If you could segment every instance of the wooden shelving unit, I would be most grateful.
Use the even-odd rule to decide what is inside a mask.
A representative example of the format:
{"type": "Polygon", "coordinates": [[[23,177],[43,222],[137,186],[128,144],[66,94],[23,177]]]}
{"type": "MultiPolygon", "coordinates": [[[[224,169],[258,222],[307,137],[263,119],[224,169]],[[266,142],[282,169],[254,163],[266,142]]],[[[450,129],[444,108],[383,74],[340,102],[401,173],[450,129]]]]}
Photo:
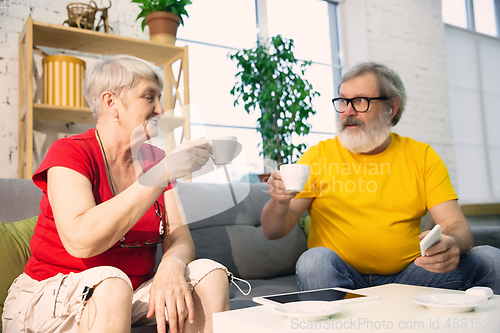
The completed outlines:
{"type": "Polygon", "coordinates": [[[148,41],[62,26],[34,21],[29,17],[19,37],[19,151],[18,178],[30,178],[33,173],[33,121],[53,121],[65,123],[81,123],[94,124],[90,108],[66,107],[34,103],[33,98],[33,57],[34,47],[41,46],[73,51],[103,55],[129,54],[152,62],[159,66],[163,65],[164,71],[165,87],[164,91],[166,112],[159,122],[161,128],[167,132],[166,142],[167,152],[176,147],[173,132],[175,128],[182,127],[182,140],[190,140],[189,86],[188,73],[188,51],[187,46],[181,47],[154,44],[148,41]],[[173,116],[173,108],[180,105],[182,112],[182,116],[173,116]],[[179,73],[174,74],[171,66],[180,59],[179,73]]]}

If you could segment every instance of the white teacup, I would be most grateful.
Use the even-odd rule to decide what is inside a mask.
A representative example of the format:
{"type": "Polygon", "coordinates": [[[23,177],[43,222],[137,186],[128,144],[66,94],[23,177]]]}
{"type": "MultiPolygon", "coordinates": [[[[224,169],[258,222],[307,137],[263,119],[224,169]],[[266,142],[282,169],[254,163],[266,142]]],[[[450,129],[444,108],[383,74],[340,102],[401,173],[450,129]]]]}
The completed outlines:
{"type": "Polygon", "coordinates": [[[285,185],[286,191],[298,191],[298,192],[302,191],[309,176],[310,169],[309,165],[295,164],[280,165],[280,171],[281,177],[285,185]]]}
{"type": "Polygon", "coordinates": [[[237,148],[237,138],[233,136],[222,136],[218,137],[213,137],[208,140],[212,148],[212,158],[215,165],[223,165],[228,164],[234,159],[237,148]]]}

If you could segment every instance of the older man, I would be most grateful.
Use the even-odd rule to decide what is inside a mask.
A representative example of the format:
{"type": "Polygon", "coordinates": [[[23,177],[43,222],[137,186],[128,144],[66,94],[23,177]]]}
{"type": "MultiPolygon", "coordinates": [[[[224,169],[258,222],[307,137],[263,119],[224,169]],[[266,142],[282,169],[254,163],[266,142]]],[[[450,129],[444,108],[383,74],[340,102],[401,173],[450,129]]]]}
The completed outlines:
{"type": "Polygon", "coordinates": [[[333,99],[333,106],[340,115],[338,123],[338,136],[311,147],[297,163],[311,165],[310,176],[303,192],[286,192],[279,170],[274,172],[267,183],[272,197],[262,212],[262,227],[267,238],[276,239],[287,235],[298,221],[301,214],[307,209],[311,217],[308,250],[297,261],[297,281],[302,290],[337,287],[354,289],[389,283],[399,283],[464,290],[475,285],[488,286],[500,295],[500,250],[487,246],[474,248],[471,230],[460,209],[444,163],[429,145],[391,132],[391,127],[398,123],[404,110],[406,99],[405,88],[398,74],[380,63],[361,63],[344,76],[339,89],[339,98],[333,99]],[[419,241],[427,234],[420,231],[420,221],[427,211],[442,228],[441,241],[427,250],[425,257],[420,255],[419,241]]]}

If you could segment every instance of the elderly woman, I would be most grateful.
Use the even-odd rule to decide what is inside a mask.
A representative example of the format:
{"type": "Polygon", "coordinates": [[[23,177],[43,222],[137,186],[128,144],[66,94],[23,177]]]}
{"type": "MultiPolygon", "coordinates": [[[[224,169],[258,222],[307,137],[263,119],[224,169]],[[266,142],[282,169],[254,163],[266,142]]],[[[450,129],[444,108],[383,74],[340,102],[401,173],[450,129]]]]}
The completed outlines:
{"type": "Polygon", "coordinates": [[[187,141],[166,157],[161,150],[145,143],[146,139],[157,134],[157,121],[163,110],[160,100],[164,82],[155,67],[146,61],[130,56],[116,56],[102,60],[87,74],[84,84],[84,94],[97,120],[96,128],[85,133],[56,141],[33,177],[35,184],[43,190],[40,214],[31,243],[31,256],[22,275],[15,280],[6,299],[3,320],[4,332],[130,332],[131,325],[138,326],[156,323],[159,332],[166,332],[167,321],[171,332],[212,332],[212,313],[229,310],[228,281],[230,274],[224,266],[207,259],[194,260],[194,246],[188,227],[183,221],[184,216],[175,187],[175,180],[201,168],[210,157],[210,147],[206,139],[187,141]],[[163,257],[155,274],[156,245],[161,242],[163,257]]]}

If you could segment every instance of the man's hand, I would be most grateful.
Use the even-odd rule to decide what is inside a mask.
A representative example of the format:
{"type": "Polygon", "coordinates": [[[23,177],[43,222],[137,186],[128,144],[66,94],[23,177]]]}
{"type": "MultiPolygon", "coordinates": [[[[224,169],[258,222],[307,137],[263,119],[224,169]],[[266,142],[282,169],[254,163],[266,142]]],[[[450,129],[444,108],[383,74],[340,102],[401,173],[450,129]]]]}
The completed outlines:
{"type": "Polygon", "coordinates": [[[194,318],[194,304],[190,290],[184,277],[184,271],[186,266],[181,260],[167,258],[163,259],[153,280],[150,290],[149,310],[146,318],[151,318],[156,312],[157,329],[159,333],[167,333],[166,326],[165,309],[168,316],[169,332],[174,333],[182,333],[184,330],[184,326],[186,315],[189,322],[193,324],[194,318]]]}
{"type": "Polygon", "coordinates": [[[302,199],[293,198],[300,192],[294,191],[287,191],[284,183],[281,177],[280,171],[274,171],[268,180],[268,190],[272,198],[264,207],[261,216],[262,231],[267,239],[278,239],[287,235],[294,227],[297,223],[301,214],[310,206],[313,198],[300,198],[302,199]]]}
{"type": "MultiPolygon", "coordinates": [[[[431,272],[438,273],[446,273],[455,269],[459,263],[460,257],[460,250],[455,239],[453,237],[442,234],[441,241],[427,249],[425,258],[424,256],[418,257],[415,261],[415,265],[419,266],[431,272]]],[[[431,231],[424,231],[419,237],[420,241],[431,231]]]]}
{"type": "Polygon", "coordinates": [[[267,182],[268,186],[268,190],[273,200],[274,200],[280,203],[288,203],[300,192],[294,191],[287,191],[279,170],[275,170],[271,175],[267,182]]]}
{"type": "Polygon", "coordinates": [[[199,138],[199,139],[187,141],[183,143],[166,156],[165,163],[169,182],[181,178],[201,169],[207,162],[210,157],[211,149],[209,142],[204,138],[199,138]]]}

